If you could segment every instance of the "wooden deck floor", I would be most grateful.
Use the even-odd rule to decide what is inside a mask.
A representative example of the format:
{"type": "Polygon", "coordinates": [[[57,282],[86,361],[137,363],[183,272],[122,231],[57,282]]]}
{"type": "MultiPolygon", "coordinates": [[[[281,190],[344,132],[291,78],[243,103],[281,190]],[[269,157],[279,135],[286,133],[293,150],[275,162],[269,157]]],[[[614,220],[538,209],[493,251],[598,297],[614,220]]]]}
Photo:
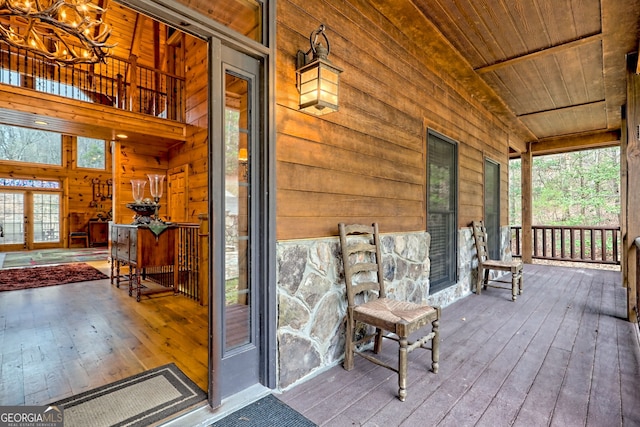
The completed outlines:
{"type": "MultiPolygon", "coordinates": [[[[614,271],[526,265],[524,272],[524,293],[515,303],[510,300],[510,291],[490,288],[479,296],[472,295],[442,309],[440,370],[438,374],[430,373],[430,352],[416,350],[410,354],[408,395],[405,403],[396,399],[397,379],[395,373],[357,357],[355,370],[348,372],[339,365],[280,395],[281,399],[319,425],[336,426],[564,426],[640,426],[640,349],[635,325],[625,321],[625,289],[621,287],[620,273],[614,271]]],[[[386,340],[383,353],[390,359],[395,357],[395,343],[386,340]]]]}

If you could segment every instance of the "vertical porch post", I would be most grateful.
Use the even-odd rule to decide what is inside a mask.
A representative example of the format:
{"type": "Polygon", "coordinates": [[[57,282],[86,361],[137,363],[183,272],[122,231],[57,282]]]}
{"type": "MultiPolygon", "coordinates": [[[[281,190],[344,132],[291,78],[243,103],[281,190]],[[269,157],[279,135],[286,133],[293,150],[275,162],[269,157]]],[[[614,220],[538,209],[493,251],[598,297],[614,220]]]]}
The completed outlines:
{"type": "Polygon", "coordinates": [[[622,140],[623,147],[626,142],[626,148],[620,152],[626,153],[626,179],[622,176],[621,188],[623,196],[626,200],[626,215],[622,215],[626,220],[625,228],[627,232],[623,234],[623,256],[626,261],[622,267],[626,269],[627,287],[627,301],[628,321],[637,322],[636,310],[637,306],[637,289],[638,283],[636,253],[638,249],[634,243],[635,239],[640,236],[640,182],[640,77],[635,71],[638,58],[635,54],[627,57],[627,97],[626,132],[623,132],[622,137],[626,136],[626,141],[622,140]]]}
{"type": "Polygon", "coordinates": [[[532,153],[531,142],[527,142],[527,151],[521,153],[521,189],[522,199],[521,203],[522,209],[522,259],[523,263],[532,263],[533,246],[532,225],[532,153]]]}

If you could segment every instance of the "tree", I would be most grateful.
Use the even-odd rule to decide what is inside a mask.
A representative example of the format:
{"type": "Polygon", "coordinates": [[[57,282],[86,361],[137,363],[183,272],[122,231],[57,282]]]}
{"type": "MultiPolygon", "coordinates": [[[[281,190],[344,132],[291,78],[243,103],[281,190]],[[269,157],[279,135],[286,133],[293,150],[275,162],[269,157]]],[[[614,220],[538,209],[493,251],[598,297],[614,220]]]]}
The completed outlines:
{"type": "MultiPolygon", "coordinates": [[[[587,225],[618,226],[620,209],[620,156],[618,147],[606,148],[534,157],[532,171],[533,223],[540,225],[587,225]]],[[[520,180],[521,168],[520,159],[510,161],[509,204],[511,224],[521,224],[521,184],[520,180]]]]}

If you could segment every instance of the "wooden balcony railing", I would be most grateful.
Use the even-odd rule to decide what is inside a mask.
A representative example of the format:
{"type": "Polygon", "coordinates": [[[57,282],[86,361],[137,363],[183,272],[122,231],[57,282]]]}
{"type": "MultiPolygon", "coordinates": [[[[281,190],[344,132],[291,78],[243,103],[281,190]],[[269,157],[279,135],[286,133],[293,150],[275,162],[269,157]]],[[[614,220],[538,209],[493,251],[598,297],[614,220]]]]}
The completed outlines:
{"type": "Polygon", "coordinates": [[[89,64],[77,64],[63,66],[24,49],[16,48],[0,43],[0,83],[31,89],[44,93],[56,95],[76,100],[110,106],[129,111],[183,122],[185,121],[185,78],[138,64],[135,54],[126,59],[113,56],[108,57],[107,63],[89,64]]]}
{"type": "MultiPolygon", "coordinates": [[[[532,258],[537,259],[608,264],[620,264],[620,227],[555,226],[537,225],[532,227],[533,241],[533,251],[532,258]]],[[[517,256],[522,256],[522,241],[521,226],[511,226],[512,237],[511,242],[512,255],[517,256]]]]}

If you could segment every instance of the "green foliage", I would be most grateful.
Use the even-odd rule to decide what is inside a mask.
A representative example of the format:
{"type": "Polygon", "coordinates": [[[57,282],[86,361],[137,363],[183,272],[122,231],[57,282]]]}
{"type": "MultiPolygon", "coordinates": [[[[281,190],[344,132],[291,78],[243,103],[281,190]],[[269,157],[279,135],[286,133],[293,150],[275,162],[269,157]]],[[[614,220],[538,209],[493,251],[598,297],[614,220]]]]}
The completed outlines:
{"type": "Polygon", "coordinates": [[[106,141],[83,137],[77,137],[77,166],[82,168],[105,169],[105,142],[106,141]]]}
{"type": "Polygon", "coordinates": [[[62,165],[62,140],[60,134],[11,126],[0,125],[0,160],[4,160],[57,165],[62,165]]]}
{"type": "MultiPolygon", "coordinates": [[[[532,174],[533,224],[548,225],[587,225],[618,226],[620,209],[620,160],[619,147],[582,151],[535,157],[533,161],[532,174]]],[[[515,225],[521,223],[521,168],[520,159],[510,161],[509,198],[510,223],[515,225]]]]}

